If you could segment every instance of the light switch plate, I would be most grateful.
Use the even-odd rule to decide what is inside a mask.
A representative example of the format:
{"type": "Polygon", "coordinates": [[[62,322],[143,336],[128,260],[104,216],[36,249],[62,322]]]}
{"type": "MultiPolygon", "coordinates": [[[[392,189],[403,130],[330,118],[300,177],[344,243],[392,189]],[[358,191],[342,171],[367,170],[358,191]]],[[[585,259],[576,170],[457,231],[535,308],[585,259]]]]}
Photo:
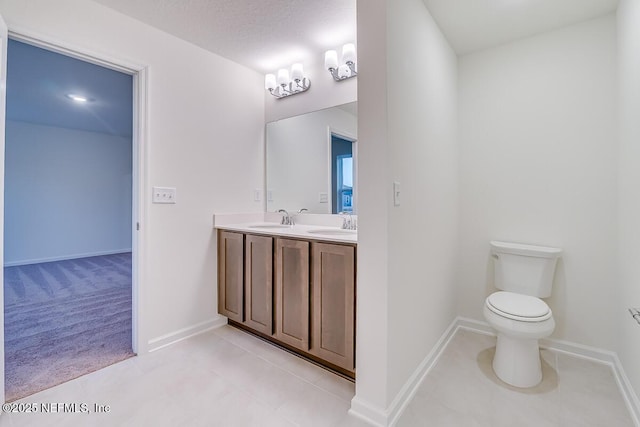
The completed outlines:
{"type": "Polygon", "coordinates": [[[153,193],[152,202],[160,204],[176,204],[176,187],[153,187],[153,193]]]}
{"type": "Polygon", "coordinates": [[[261,190],[259,189],[255,189],[254,192],[254,201],[258,202],[261,201],[261,190]]]}
{"type": "Polygon", "coordinates": [[[393,196],[394,206],[400,206],[400,183],[398,182],[393,182],[393,196]]]}
{"type": "Polygon", "coordinates": [[[328,203],[328,193],[321,192],[320,194],[319,192],[319,203],[328,203]]]}

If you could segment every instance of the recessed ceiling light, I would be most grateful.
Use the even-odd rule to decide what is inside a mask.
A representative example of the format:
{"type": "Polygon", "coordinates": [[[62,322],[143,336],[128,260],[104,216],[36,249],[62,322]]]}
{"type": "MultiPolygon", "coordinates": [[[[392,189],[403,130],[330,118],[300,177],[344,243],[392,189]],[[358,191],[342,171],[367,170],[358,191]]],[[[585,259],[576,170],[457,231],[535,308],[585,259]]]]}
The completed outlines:
{"type": "Polygon", "coordinates": [[[67,94],[66,96],[70,99],[76,102],[81,103],[85,103],[91,101],[91,99],[80,95],[72,94],[67,94]]]}

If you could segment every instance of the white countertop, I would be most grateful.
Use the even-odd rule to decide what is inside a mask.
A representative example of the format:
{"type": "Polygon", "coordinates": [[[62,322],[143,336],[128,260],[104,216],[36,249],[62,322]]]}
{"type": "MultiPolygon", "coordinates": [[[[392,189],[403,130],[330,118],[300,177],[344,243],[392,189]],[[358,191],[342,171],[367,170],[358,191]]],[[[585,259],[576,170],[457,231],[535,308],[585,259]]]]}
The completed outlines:
{"type": "MultiPolygon", "coordinates": [[[[255,212],[251,213],[214,213],[213,218],[213,228],[252,234],[279,236],[342,243],[357,244],[357,230],[343,230],[341,227],[347,217],[341,215],[300,213],[291,215],[294,220],[295,226],[282,226],[280,223],[283,217],[282,213],[266,212],[255,212]]],[[[358,219],[355,214],[349,219],[358,219]]]]}
{"type": "Polygon", "coordinates": [[[216,229],[263,235],[290,237],[344,243],[357,244],[357,231],[353,230],[342,230],[341,228],[321,225],[308,225],[298,224],[284,228],[280,228],[278,222],[250,222],[246,223],[224,224],[215,225],[216,229]]]}

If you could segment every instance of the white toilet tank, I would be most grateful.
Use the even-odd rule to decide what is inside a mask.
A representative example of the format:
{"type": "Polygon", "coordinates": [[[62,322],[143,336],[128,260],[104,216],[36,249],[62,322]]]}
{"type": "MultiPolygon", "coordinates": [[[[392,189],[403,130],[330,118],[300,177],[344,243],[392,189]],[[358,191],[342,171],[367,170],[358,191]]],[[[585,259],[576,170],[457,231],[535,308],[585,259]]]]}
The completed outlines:
{"type": "Polygon", "coordinates": [[[491,255],[494,260],[494,275],[496,289],[542,298],[548,298],[551,294],[554,274],[557,261],[563,251],[557,248],[545,247],[514,243],[490,241],[491,255]]]}

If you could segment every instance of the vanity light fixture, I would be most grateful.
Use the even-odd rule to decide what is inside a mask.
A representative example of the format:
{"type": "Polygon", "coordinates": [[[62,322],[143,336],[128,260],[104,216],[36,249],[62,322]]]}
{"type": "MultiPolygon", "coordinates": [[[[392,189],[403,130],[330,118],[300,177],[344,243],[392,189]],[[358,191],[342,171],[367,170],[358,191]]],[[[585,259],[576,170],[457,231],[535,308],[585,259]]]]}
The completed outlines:
{"type": "Polygon", "coordinates": [[[294,63],[291,68],[291,78],[287,69],[278,69],[277,76],[273,74],[267,74],[265,77],[265,89],[269,91],[274,96],[279,99],[304,92],[308,90],[310,86],[310,80],[304,76],[303,67],[302,63],[294,63]]]}
{"type": "Polygon", "coordinates": [[[336,81],[342,81],[357,76],[356,67],[356,52],[355,45],[351,43],[344,45],[342,49],[342,64],[339,64],[336,50],[330,50],[325,53],[325,67],[331,74],[336,81]]]}

